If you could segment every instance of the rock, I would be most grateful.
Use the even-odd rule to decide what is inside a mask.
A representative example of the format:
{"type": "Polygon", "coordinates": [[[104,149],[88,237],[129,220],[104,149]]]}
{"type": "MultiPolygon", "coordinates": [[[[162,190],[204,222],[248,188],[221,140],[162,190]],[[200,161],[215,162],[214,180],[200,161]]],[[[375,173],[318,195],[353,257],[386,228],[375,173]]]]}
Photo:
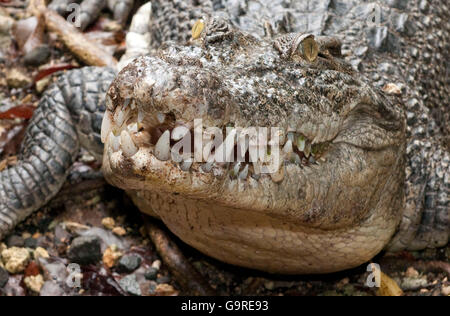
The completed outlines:
{"type": "Polygon", "coordinates": [[[115,221],[114,219],[110,217],[107,217],[102,219],[102,224],[106,229],[113,230],[115,227],[115,221]]]}
{"type": "Polygon", "coordinates": [[[411,278],[418,278],[419,276],[419,272],[415,269],[413,268],[415,267],[409,267],[405,273],[405,276],[411,278]]]}
{"type": "Polygon", "coordinates": [[[43,64],[47,61],[50,56],[50,49],[48,45],[44,44],[39,46],[27,53],[24,57],[24,63],[31,66],[38,66],[43,64]]]}
{"type": "Polygon", "coordinates": [[[51,81],[51,77],[46,77],[36,82],[36,91],[41,94],[47,87],[49,85],[51,81]]]}
{"type": "Polygon", "coordinates": [[[42,275],[40,274],[36,276],[29,276],[24,279],[24,282],[27,288],[31,290],[36,293],[40,293],[41,290],[43,285],[44,285],[44,279],[42,275]]]}
{"type": "Polygon", "coordinates": [[[395,71],[394,67],[389,63],[381,63],[378,67],[378,71],[389,75],[393,74],[395,71]]]}
{"type": "Polygon", "coordinates": [[[73,262],[86,265],[87,264],[94,264],[101,260],[102,256],[101,250],[101,246],[99,238],[94,236],[82,236],[74,239],[68,251],[68,258],[73,262]]]}
{"type": "Polygon", "coordinates": [[[26,238],[24,241],[24,247],[26,248],[35,249],[37,246],[37,240],[33,238],[29,237],[31,238],[26,238]]]}
{"type": "Polygon", "coordinates": [[[9,275],[7,271],[1,267],[0,268],[0,288],[2,288],[7,284],[9,277],[9,275]]]}
{"type": "Polygon", "coordinates": [[[47,259],[49,258],[49,254],[48,253],[44,248],[40,247],[38,247],[34,252],[34,257],[35,259],[42,258],[47,259]]]}
{"type": "Polygon", "coordinates": [[[103,255],[103,262],[106,267],[111,268],[115,266],[117,262],[122,256],[123,255],[122,252],[119,251],[116,245],[111,245],[111,246],[107,248],[103,255]]]}
{"type": "Polygon", "coordinates": [[[112,229],[112,232],[118,236],[122,236],[126,235],[126,230],[122,227],[114,227],[116,228],[112,229]]]}
{"type": "Polygon", "coordinates": [[[11,235],[6,241],[6,244],[8,248],[15,247],[24,247],[24,239],[20,236],[15,235],[11,235]]]}
{"type": "Polygon", "coordinates": [[[24,248],[13,247],[3,251],[1,255],[7,271],[13,274],[19,273],[24,271],[27,266],[30,259],[30,254],[28,250],[24,248]]]}
{"type": "Polygon", "coordinates": [[[156,288],[156,295],[163,296],[174,296],[178,295],[178,291],[175,290],[171,285],[167,284],[158,284],[158,286],[156,288]]]}
{"type": "Polygon", "coordinates": [[[65,292],[64,291],[62,287],[57,283],[53,281],[46,281],[43,285],[40,292],[40,296],[63,296],[65,292]]]}
{"type": "MultiPolygon", "coordinates": [[[[450,286],[444,286],[443,284],[441,291],[442,295],[446,296],[450,296],[450,286]]],[[[1,288],[1,283],[0,286],[1,288]]]]}
{"type": "Polygon", "coordinates": [[[141,296],[142,294],[140,287],[134,274],[133,274],[126,276],[120,280],[119,279],[119,284],[123,290],[130,294],[138,296],[141,296]]]}
{"type": "Polygon", "coordinates": [[[31,77],[26,75],[17,69],[13,67],[7,74],[6,79],[7,83],[10,88],[22,88],[30,84],[31,84],[32,80],[31,77]]]}
{"type": "Polygon", "coordinates": [[[160,269],[162,264],[160,260],[156,260],[152,263],[151,267],[156,269],[158,272],[160,269]]]}
{"type": "Polygon", "coordinates": [[[9,35],[9,33],[15,21],[14,20],[14,19],[8,16],[0,14],[0,34],[9,35]]]}
{"type": "Polygon", "coordinates": [[[140,265],[143,259],[139,256],[134,254],[128,254],[130,255],[125,255],[119,260],[118,265],[118,269],[123,272],[132,272],[139,268],[140,265]]]}
{"type": "Polygon", "coordinates": [[[368,49],[368,47],[366,46],[359,46],[355,48],[354,53],[355,55],[360,57],[365,55],[367,53],[368,49]]]}
{"type": "Polygon", "coordinates": [[[385,85],[382,90],[386,93],[390,95],[401,95],[402,93],[401,89],[396,84],[392,83],[389,83],[385,85]]]}
{"type": "Polygon", "coordinates": [[[148,280],[156,280],[158,272],[158,269],[156,269],[152,267],[148,268],[144,274],[144,277],[148,280]]]}
{"type": "Polygon", "coordinates": [[[44,276],[46,280],[50,280],[58,282],[65,282],[68,276],[68,271],[66,266],[62,262],[44,259],[40,258],[42,259],[39,259],[40,266],[43,272],[44,276]]]}
{"type": "Polygon", "coordinates": [[[404,291],[412,291],[429,286],[426,278],[421,278],[407,277],[403,279],[400,286],[404,291]]]}

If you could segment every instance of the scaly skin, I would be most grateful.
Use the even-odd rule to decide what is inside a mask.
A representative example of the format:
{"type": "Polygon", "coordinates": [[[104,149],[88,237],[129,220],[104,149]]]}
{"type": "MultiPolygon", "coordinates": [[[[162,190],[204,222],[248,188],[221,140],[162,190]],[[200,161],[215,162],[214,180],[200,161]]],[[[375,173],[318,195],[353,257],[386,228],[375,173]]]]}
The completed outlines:
{"type": "MultiPolygon", "coordinates": [[[[448,192],[450,188],[448,151],[444,147],[448,134],[448,84],[444,75],[448,58],[448,11],[445,3],[434,2],[428,7],[421,1],[377,1],[381,11],[381,25],[367,27],[368,4],[360,1],[260,1],[265,7],[254,1],[153,1],[150,51],[162,48],[151,57],[140,58],[124,69],[114,81],[109,91],[109,112],[106,116],[113,124],[104,126],[105,152],[103,170],[108,181],[128,191],[141,210],[161,218],[171,230],[185,241],[207,254],[229,263],[279,273],[325,273],[353,267],[369,260],[384,247],[395,250],[442,246],[447,243],[450,229],[448,192]],[[187,123],[201,117],[205,125],[222,127],[231,122],[237,126],[277,126],[300,133],[329,147],[319,155],[326,160],[307,165],[291,163],[272,178],[268,175],[254,178],[241,166],[238,180],[233,166],[202,166],[194,163],[189,169],[169,160],[159,160],[154,154],[154,144],[162,131],[173,128],[175,120],[187,123]],[[286,32],[337,35],[343,43],[342,49],[345,59],[366,76],[351,71],[339,55],[334,41],[316,36],[316,41],[334,44],[328,50],[322,45],[321,56],[315,61],[310,61],[301,53],[290,55],[294,37],[279,41],[266,37],[273,33],[275,38],[286,32]],[[183,44],[190,38],[190,30],[197,19],[218,14],[223,8],[232,18],[232,24],[222,15],[222,19],[208,19],[201,38],[185,46],[174,44],[160,45],[168,39],[183,44]],[[139,135],[130,135],[133,145],[123,133],[122,147],[127,147],[123,155],[109,129],[117,135],[138,117],[139,110],[144,118],[139,135]],[[401,98],[387,97],[378,88],[390,81],[404,87],[401,98]],[[136,108],[122,118],[117,117],[126,104],[136,108]],[[158,112],[166,115],[164,124],[158,123],[158,112]],[[122,127],[116,126],[119,118],[127,123],[122,127]],[[406,104],[407,127],[403,105],[406,104]]],[[[17,205],[0,213],[0,219],[12,214],[30,212],[17,205]]],[[[9,175],[2,173],[3,181],[13,179],[15,170],[9,169],[9,175]]],[[[99,133],[97,123],[92,130],[99,133]]]]}

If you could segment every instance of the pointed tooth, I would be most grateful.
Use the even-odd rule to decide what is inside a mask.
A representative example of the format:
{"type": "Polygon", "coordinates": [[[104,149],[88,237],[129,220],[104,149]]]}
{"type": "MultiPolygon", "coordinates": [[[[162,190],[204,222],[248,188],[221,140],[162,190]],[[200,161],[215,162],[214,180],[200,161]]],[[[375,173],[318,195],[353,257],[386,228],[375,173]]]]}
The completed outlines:
{"type": "Polygon", "coordinates": [[[162,113],[158,113],[157,115],[157,119],[160,124],[164,123],[166,118],[166,115],[162,113]]]}
{"type": "Polygon", "coordinates": [[[203,171],[207,173],[209,173],[211,171],[213,166],[213,162],[207,162],[209,163],[204,163],[201,168],[202,168],[203,171]]]}
{"type": "Polygon", "coordinates": [[[145,116],[143,111],[141,110],[138,111],[138,115],[137,119],[138,123],[142,123],[144,119],[144,115],[145,116]]]}
{"type": "Polygon", "coordinates": [[[123,109],[126,109],[130,103],[131,101],[131,100],[127,98],[128,99],[125,99],[123,107],[123,109]]]}
{"type": "Polygon", "coordinates": [[[303,152],[305,148],[306,142],[306,140],[304,136],[300,135],[297,138],[297,142],[296,144],[299,150],[299,151],[303,152]]]}
{"type": "Polygon", "coordinates": [[[282,166],[278,171],[274,173],[270,173],[270,175],[272,179],[275,183],[280,183],[284,178],[285,173],[284,168],[284,166],[282,166]]]}
{"type": "Polygon", "coordinates": [[[133,124],[129,124],[127,128],[130,133],[134,134],[138,132],[138,124],[136,123],[131,123],[133,124]]]}
{"type": "Polygon", "coordinates": [[[120,144],[123,152],[125,156],[130,157],[136,154],[138,150],[131,137],[131,136],[128,131],[124,130],[121,132],[120,139],[120,144]]]}
{"type": "Polygon", "coordinates": [[[283,153],[288,154],[292,153],[293,152],[293,148],[292,141],[289,139],[286,143],[283,148],[283,153]]]}
{"type": "Polygon", "coordinates": [[[170,156],[170,131],[166,130],[161,136],[155,146],[155,155],[159,160],[164,161],[165,161],[169,160],[170,156]]]}
{"type": "Polygon", "coordinates": [[[310,156],[311,150],[311,143],[307,141],[305,146],[304,153],[307,158],[310,156]]]}
{"type": "Polygon", "coordinates": [[[181,140],[189,131],[189,129],[187,127],[183,126],[178,126],[174,128],[172,132],[172,139],[176,141],[181,140]]]}
{"type": "Polygon", "coordinates": [[[187,160],[189,161],[184,161],[180,164],[180,168],[184,171],[189,171],[193,163],[191,162],[193,161],[187,160]]]}
{"type": "Polygon", "coordinates": [[[112,100],[110,96],[108,94],[105,99],[105,103],[107,108],[111,111],[114,111],[114,105],[112,100]]]}
{"type": "Polygon", "coordinates": [[[231,177],[234,178],[238,177],[240,169],[240,163],[238,162],[237,164],[236,162],[230,172],[231,177]]]}
{"type": "Polygon", "coordinates": [[[114,116],[114,120],[116,124],[116,126],[121,127],[123,124],[125,117],[124,111],[123,110],[119,108],[116,112],[114,116]]]}
{"type": "Polygon", "coordinates": [[[293,132],[289,132],[288,135],[288,140],[291,140],[289,141],[294,142],[295,134],[293,132]]]}
{"type": "Polygon", "coordinates": [[[248,172],[249,168],[248,163],[240,173],[239,176],[240,179],[245,180],[247,178],[248,174],[248,172]]]}
{"type": "Polygon", "coordinates": [[[119,151],[120,147],[120,136],[116,136],[112,133],[110,133],[111,143],[111,147],[113,151],[114,152],[115,152],[119,151]]]}
{"type": "Polygon", "coordinates": [[[108,135],[110,134],[112,127],[112,116],[110,112],[108,111],[106,111],[103,118],[101,129],[101,139],[102,143],[105,143],[108,135]]]}

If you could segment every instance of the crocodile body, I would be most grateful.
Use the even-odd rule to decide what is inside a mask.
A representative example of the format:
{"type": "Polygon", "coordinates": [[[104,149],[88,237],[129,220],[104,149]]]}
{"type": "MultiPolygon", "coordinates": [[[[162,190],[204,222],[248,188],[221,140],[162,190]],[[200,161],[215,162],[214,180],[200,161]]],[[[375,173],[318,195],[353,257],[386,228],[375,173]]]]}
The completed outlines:
{"type": "MultiPolygon", "coordinates": [[[[395,250],[445,246],[450,232],[449,203],[450,178],[448,144],[448,39],[449,29],[447,4],[436,1],[341,1],[337,0],[297,1],[219,1],[152,1],[151,56],[137,59],[120,72],[110,87],[106,104],[108,120],[105,135],[104,174],[111,183],[126,190],[142,211],[161,218],[171,230],[185,241],[207,254],[229,263],[278,273],[325,273],[356,266],[370,259],[384,248],[395,250]],[[300,154],[300,162],[286,162],[277,174],[254,177],[255,169],[232,165],[179,164],[156,154],[157,137],[181,123],[187,126],[194,118],[201,118],[209,125],[223,128],[232,121],[237,126],[281,126],[283,130],[327,146],[320,161],[302,161],[310,155],[300,154]],[[301,49],[298,34],[314,34],[320,55],[310,60],[301,49]],[[139,135],[123,133],[122,122],[134,123],[138,120],[143,127],[139,135]],[[401,97],[387,96],[378,89],[394,82],[401,91],[401,97]],[[193,24],[201,18],[203,30],[196,41],[190,40],[193,24]]],[[[46,92],[28,130],[20,164],[0,173],[4,194],[0,196],[0,226],[2,235],[57,193],[80,144],[99,153],[100,128],[99,111],[105,108],[103,94],[113,77],[113,70],[86,68],[62,75],[59,83],[46,92]],[[67,140],[52,128],[61,116],[67,140]]]]}

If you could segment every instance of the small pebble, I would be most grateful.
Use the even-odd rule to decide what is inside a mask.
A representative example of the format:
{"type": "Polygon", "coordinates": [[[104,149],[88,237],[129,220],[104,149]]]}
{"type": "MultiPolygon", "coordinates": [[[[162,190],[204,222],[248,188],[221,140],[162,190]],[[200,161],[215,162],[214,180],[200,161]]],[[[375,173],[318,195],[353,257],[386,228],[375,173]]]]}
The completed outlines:
{"type": "Polygon", "coordinates": [[[82,237],[78,237],[73,240],[71,245],[68,251],[68,258],[73,262],[81,264],[94,264],[102,259],[101,244],[99,238],[95,236],[84,236],[82,237]]]}
{"type": "Polygon", "coordinates": [[[53,281],[46,281],[43,285],[40,292],[40,296],[62,296],[65,294],[64,290],[57,282],[53,281]]]}
{"type": "Polygon", "coordinates": [[[40,293],[41,290],[43,285],[44,285],[44,279],[42,275],[40,273],[39,275],[33,276],[29,276],[24,279],[24,282],[27,288],[31,290],[36,293],[40,293]]]}
{"type": "Polygon", "coordinates": [[[30,259],[30,254],[28,250],[24,248],[13,247],[2,251],[4,252],[1,253],[5,265],[5,269],[10,273],[14,274],[23,272],[27,266],[30,259]]]}
{"type": "Polygon", "coordinates": [[[112,245],[106,249],[103,255],[103,262],[106,267],[111,268],[115,266],[117,262],[122,256],[123,255],[122,252],[119,251],[116,245],[112,245]]]}
{"type": "Polygon", "coordinates": [[[102,224],[106,229],[113,230],[115,227],[115,221],[114,219],[110,217],[107,217],[102,219],[102,224]]]}
{"type": "Polygon", "coordinates": [[[31,84],[32,80],[31,77],[26,75],[17,69],[13,68],[7,74],[7,78],[6,76],[7,83],[10,88],[22,88],[30,84],[31,84]]]}
{"type": "Polygon", "coordinates": [[[441,291],[442,295],[446,296],[450,296],[450,285],[448,286],[442,286],[442,287],[441,291]]]}
{"type": "Polygon", "coordinates": [[[112,232],[118,236],[122,236],[126,235],[126,230],[124,228],[120,227],[114,227],[116,228],[112,229],[112,232]]]}
{"type": "Polygon", "coordinates": [[[419,277],[419,272],[415,269],[413,267],[409,267],[405,273],[405,276],[411,278],[415,278],[419,277]]]}
{"type": "Polygon", "coordinates": [[[13,235],[6,240],[6,246],[7,244],[8,248],[15,247],[24,247],[24,240],[21,236],[13,235]]]}
{"type": "Polygon", "coordinates": [[[1,267],[0,268],[0,288],[2,288],[7,284],[9,277],[9,275],[7,271],[1,267]]]}
{"type": "Polygon", "coordinates": [[[160,270],[161,266],[161,261],[159,260],[155,260],[152,264],[152,268],[154,268],[158,271],[160,270]]]}
{"type": "Polygon", "coordinates": [[[37,240],[33,238],[29,237],[24,240],[24,247],[34,249],[37,247],[37,240]]]}
{"type": "Polygon", "coordinates": [[[41,258],[48,259],[49,257],[48,251],[41,247],[38,247],[34,252],[34,258],[36,259],[41,258]]]}
{"type": "Polygon", "coordinates": [[[158,270],[152,267],[148,268],[144,275],[147,280],[156,280],[158,272],[158,270]]]}
{"type": "Polygon", "coordinates": [[[141,296],[142,294],[139,284],[138,284],[136,276],[133,274],[126,276],[120,280],[119,279],[119,284],[123,290],[130,294],[137,296],[141,296]]]}
{"type": "Polygon", "coordinates": [[[118,267],[119,271],[126,272],[132,272],[136,270],[141,265],[142,259],[140,256],[132,254],[128,255],[125,255],[120,259],[118,263],[118,267]]]}

